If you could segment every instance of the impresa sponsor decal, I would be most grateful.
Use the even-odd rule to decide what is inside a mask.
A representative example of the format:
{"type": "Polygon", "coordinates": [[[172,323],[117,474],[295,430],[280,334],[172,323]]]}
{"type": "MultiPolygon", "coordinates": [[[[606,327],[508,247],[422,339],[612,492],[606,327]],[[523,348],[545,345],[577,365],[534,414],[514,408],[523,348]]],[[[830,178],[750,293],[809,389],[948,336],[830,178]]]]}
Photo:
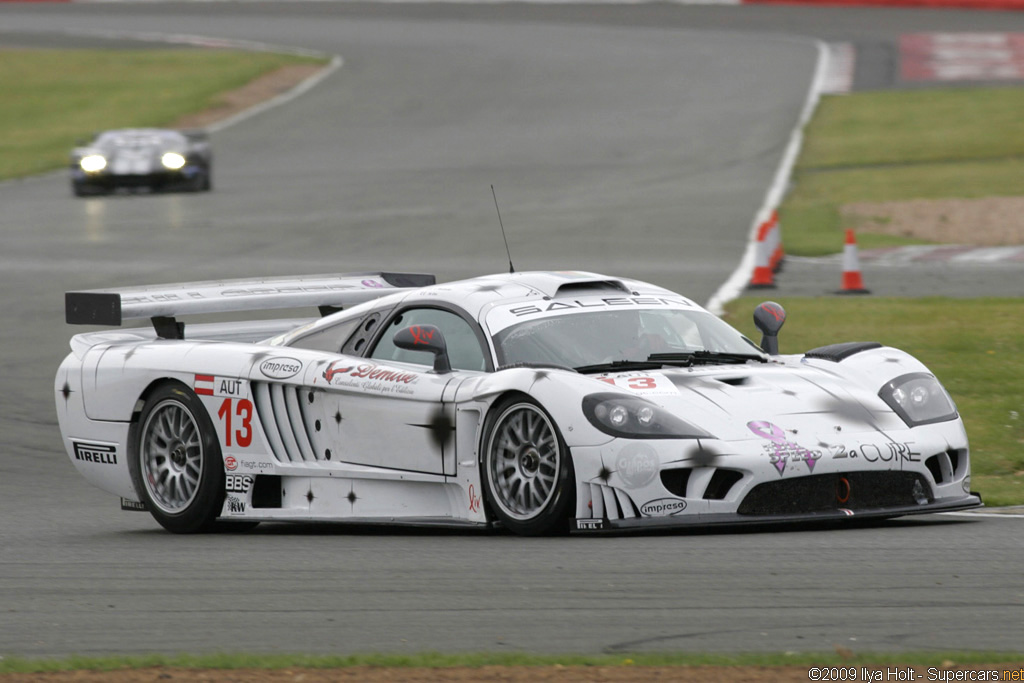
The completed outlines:
{"type": "Polygon", "coordinates": [[[640,511],[643,515],[652,516],[669,516],[674,515],[686,509],[686,500],[671,498],[662,498],[647,502],[640,507],[640,511]]]}
{"type": "Polygon", "coordinates": [[[263,361],[259,366],[259,369],[262,374],[273,379],[287,379],[294,376],[300,372],[303,366],[301,362],[295,359],[287,357],[274,357],[263,361]]]}
{"type": "Polygon", "coordinates": [[[73,451],[76,459],[85,462],[91,462],[99,464],[117,464],[116,446],[112,445],[98,444],[94,444],[82,442],[73,442],[73,451]]]}

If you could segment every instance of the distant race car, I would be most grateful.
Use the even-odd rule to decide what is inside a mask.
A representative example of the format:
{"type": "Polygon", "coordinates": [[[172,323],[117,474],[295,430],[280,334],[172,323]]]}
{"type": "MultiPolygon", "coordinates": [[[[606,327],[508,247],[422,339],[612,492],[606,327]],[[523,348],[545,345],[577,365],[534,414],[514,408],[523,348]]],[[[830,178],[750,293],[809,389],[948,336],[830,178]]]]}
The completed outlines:
{"type": "Polygon", "coordinates": [[[912,355],[877,343],[846,342],[793,355],[778,355],[777,335],[786,314],[772,301],[758,307],[754,318],[764,335],[760,347],[699,305],[678,294],[643,282],[582,272],[506,273],[439,285],[430,275],[382,273],[197,283],[66,293],[66,316],[71,324],[118,325],[128,318],[150,318],[154,327],[78,334],[56,376],[56,406],[66,451],[82,476],[121,498],[124,509],[147,510],[169,531],[184,533],[271,521],[318,521],[480,527],[494,525],[522,535],[891,517],[981,506],[980,496],[970,492],[969,442],[955,405],[938,380],[912,355]],[[306,306],[320,307],[320,319],[184,324],[176,316],[306,306]]]}
{"type": "Polygon", "coordinates": [[[71,154],[70,165],[72,193],[77,196],[84,196],[109,193],[119,188],[147,188],[152,191],[174,190],[207,191],[212,190],[212,155],[207,133],[200,131],[180,131],[160,129],[120,129],[99,133],[92,142],[74,149],[71,154]]]}

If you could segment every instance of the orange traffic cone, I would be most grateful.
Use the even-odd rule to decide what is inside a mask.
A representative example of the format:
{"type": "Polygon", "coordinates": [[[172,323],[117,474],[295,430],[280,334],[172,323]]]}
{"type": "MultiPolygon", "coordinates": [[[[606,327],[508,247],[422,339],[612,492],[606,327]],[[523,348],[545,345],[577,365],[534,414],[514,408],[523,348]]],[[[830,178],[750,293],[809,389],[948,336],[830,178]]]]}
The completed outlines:
{"type": "Polygon", "coordinates": [[[867,294],[871,292],[864,287],[860,268],[855,237],[853,229],[847,229],[843,257],[842,288],[836,293],[843,294],[867,294]]]}
{"type": "Polygon", "coordinates": [[[781,271],[785,255],[782,243],[781,227],[777,210],[773,212],[770,222],[771,226],[770,236],[771,252],[770,263],[773,274],[781,271]]]}
{"type": "Polygon", "coordinates": [[[755,268],[748,289],[760,289],[775,288],[771,263],[771,247],[768,241],[768,234],[770,230],[770,222],[766,221],[759,226],[756,245],[755,258],[755,268]]]}

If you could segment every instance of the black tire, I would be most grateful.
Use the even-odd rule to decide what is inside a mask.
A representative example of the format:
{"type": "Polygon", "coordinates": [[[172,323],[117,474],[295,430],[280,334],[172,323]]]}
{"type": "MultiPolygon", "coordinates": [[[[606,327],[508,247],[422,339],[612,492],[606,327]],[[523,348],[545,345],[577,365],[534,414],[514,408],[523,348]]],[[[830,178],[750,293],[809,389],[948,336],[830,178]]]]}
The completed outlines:
{"type": "Polygon", "coordinates": [[[575,479],[570,453],[554,421],[538,403],[525,395],[517,394],[500,401],[490,412],[485,424],[481,461],[482,486],[489,509],[502,525],[518,535],[537,536],[567,533],[575,502],[575,479]]]}
{"type": "Polygon", "coordinates": [[[177,382],[169,382],[157,387],[148,398],[130,436],[129,468],[133,484],[157,522],[169,531],[182,534],[212,531],[223,506],[225,487],[223,461],[214,426],[201,402],[191,390],[177,382]]]}

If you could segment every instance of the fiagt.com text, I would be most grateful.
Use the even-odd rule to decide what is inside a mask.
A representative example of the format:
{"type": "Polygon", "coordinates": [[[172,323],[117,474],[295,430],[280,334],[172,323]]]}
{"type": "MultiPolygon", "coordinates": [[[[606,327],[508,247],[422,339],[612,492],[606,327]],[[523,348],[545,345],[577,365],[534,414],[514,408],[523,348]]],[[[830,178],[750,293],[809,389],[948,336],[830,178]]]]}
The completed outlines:
{"type": "Polygon", "coordinates": [[[848,682],[863,682],[876,681],[882,683],[904,681],[1008,681],[1024,682],[1024,668],[1004,670],[988,669],[974,669],[966,670],[935,667],[880,667],[850,666],[834,667],[811,667],[808,671],[809,681],[848,682]]]}

